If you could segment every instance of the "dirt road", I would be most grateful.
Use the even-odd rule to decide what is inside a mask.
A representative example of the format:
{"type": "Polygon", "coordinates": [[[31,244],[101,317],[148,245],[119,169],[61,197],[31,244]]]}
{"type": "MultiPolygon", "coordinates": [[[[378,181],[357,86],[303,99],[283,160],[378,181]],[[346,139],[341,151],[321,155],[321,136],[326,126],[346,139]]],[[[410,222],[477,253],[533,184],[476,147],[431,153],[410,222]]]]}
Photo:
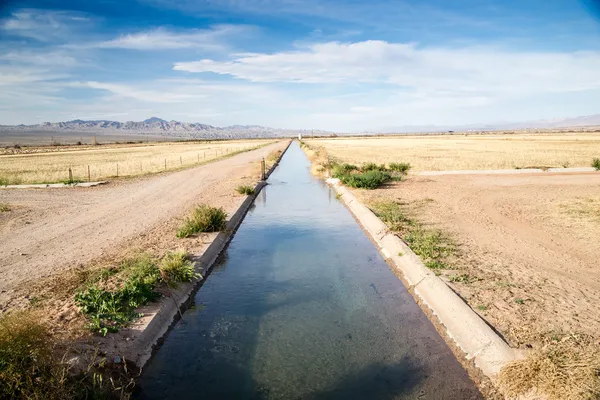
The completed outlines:
{"type": "Polygon", "coordinates": [[[503,333],[515,345],[525,345],[535,341],[536,335],[552,332],[583,332],[596,336],[600,330],[600,270],[597,265],[600,252],[600,173],[581,174],[514,175],[510,176],[489,175],[413,177],[386,189],[360,193],[364,201],[392,200],[406,202],[411,214],[426,224],[450,233],[459,245],[461,264],[459,270],[445,272],[446,277],[467,273],[469,278],[462,282],[450,283],[473,308],[503,333]]]}
{"type": "Polygon", "coordinates": [[[155,226],[171,219],[181,216],[200,201],[218,205],[231,205],[236,194],[233,188],[252,173],[260,159],[275,150],[285,148],[287,140],[259,149],[195,168],[168,174],[143,178],[138,180],[113,183],[96,188],[83,188],[11,190],[7,189],[0,190],[0,203],[8,203],[13,210],[0,214],[0,310],[8,307],[16,292],[40,279],[107,254],[130,240],[137,239],[155,226]]]}

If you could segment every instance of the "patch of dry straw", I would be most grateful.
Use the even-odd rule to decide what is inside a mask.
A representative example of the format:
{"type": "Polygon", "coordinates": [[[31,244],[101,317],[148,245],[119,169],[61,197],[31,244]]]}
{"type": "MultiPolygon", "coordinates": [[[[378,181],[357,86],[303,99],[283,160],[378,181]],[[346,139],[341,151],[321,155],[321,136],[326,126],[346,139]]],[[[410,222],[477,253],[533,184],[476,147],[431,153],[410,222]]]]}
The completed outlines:
{"type": "Polygon", "coordinates": [[[498,383],[504,394],[512,398],[528,393],[534,390],[547,396],[548,400],[583,400],[600,399],[600,341],[588,336],[571,334],[559,340],[553,339],[548,339],[541,348],[531,352],[526,359],[513,362],[503,368],[500,374],[498,383]]]}

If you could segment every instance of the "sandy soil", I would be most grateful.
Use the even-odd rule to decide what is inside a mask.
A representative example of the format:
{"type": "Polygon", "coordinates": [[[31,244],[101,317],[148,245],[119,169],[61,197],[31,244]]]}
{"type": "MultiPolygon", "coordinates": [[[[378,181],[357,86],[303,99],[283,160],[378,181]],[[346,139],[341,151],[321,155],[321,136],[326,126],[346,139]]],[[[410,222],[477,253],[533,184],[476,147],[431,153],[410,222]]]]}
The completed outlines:
{"type": "Polygon", "coordinates": [[[449,283],[469,304],[505,336],[512,345],[524,347],[535,344],[542,335],[581,332],[600,337],[600,270],[597,265],[600,252],[600,173],[577,174],[517,175],[476,175],[421,177],[413,177],[384,189],[357,192],[364,202],[391,200],[405,203],[408,212],[421,222],[450,233],[459,246],[458,270],[444,272],[445,277],[466,273],[471,278],[465,283],[449,283]]]}
{"type": "Polygon", "coordinates": [[[55,277],[75,267],[81,267],[94,260],[108,258],[131,245],[142,247],[144,242],[175,242],[174,230],[179,221],[195,204],[204,203],[224,207],[231,214],[243,199],[234,189],[237,185],[255,182],[258,176],[258,162],[272,151],[284,148],[287,142],[283,141],[266,147],[202,166],[182,171],[125,182],[118,182],[96,188],[72,188],[45,190],[34,189],[24,190],[0,189],[0,203],[9,203],[12,210],[0,214],[0,311],[19,305],[49,277],[55,277]]]}

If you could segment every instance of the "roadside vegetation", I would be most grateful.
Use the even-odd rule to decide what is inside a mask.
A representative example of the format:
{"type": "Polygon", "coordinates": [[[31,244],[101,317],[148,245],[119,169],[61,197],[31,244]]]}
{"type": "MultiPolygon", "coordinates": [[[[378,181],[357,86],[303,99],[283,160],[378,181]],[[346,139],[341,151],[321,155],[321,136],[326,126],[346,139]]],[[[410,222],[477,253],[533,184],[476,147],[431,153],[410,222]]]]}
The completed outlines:
{"type": "Polygon", "coordinates": [[[182,226],[177,232],[177,237],[181,238],[185,238],[197,233],[206,232],[216,232],[224,230],[226,226],[226,222],[227,214],[223,208],[212,207],[205,204],[203,204],[196,207],[193,211],[191,216],[187,218],[182,226]]]}
{"type": "Polygon", "coordinates": [[[437,274],[444,270],[449,270],[454,269],[451,263],[451,259],[457,248],[450,238],[441,231],[426,227],[406,215],[400,204],[393,202],[379,202],[372,205],[371,209],[389,228],[405,241],[414,253],[418,255],[426,266],[437,274]]]}
{"type": "Polygon", "coordinates": [[[11,208],[9,204],[7,203],[0,203],[0,212],[7,212],[11,211],[11,208]]]}
{"type": "Polygon", "coordinates": [[[598,171],[600,171],[600,158],[594,158],[592,163],[592,167],[594,168],[598,171]]]}
{"type": "Polygon", "coordinates": [[[134,311],[139,307],[159,298],[161,294],[159,290],[161,286],[173,287],[182,282],[190,282],[195,277],[194,266],[188,259],[184,252],[168,252],[160,259],[146,255],[124,260],[118,267],[103,269],[90,278],[83,289],[79,290],[75,296],[75,303],[83,314],[88,318],[91,330],[104,336],[110,332],[115,332],[140,316],[134,311]]]}
{"type": "Polygon", "coordinates": [[[254,195],[255,191],[253,187],[246,185],[241,185],[237,187],[236,190],[239,194],[246,195],[254,195]]]}
{"type": "Polygon", "coordinates": [[[329,167],[331,171],[331,176],[339,179],[344,185],[355,188],[371,189],[375,189],[391,181],[401,181],[404,174],[410,169],[410,165],[402,163],[393,163],[388,167],[384,164],[366,163],[359,167],[353,164],[330,162],[329,167]]]}

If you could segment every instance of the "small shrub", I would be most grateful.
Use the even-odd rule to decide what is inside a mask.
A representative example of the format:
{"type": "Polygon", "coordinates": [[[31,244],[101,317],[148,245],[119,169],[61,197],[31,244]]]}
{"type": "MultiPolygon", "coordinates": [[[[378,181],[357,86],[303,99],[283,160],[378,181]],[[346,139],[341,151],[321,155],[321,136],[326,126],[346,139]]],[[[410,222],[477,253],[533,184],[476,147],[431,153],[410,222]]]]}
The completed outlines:
{"type": "Polygon", "coordinates": [[[388,173],[377,170],[370,170],[370,171],[361,173],[353,174],[349,174],[341,175],[339,178],[342,183],[348,186],[356,188],[375,189],[388,182],[392,180],[392,176],[388,173]]]}
{"type": "Polygon", "coordinates": [[[365,163],[361,166],[361,170],[362,172],[375,171],[386,171],[386,169],[385,164],[380,164],[380,165],[370,162],[366,163],[365,163]]]}
{"type": "Polygon", "coordinates": [[[477,309],[481,311],[486,311],[488,308],[488,306],[484,305],[479,305],[478,304],[477,309]]]}
{"type": "Polygon", "coordinates": [[[515,299],[515,303],[520,304],[518,305],[522,305],[526,302],[522,299],[519,298],[515,299]]]}
{"type": "Polygon", "coordinates": [[[159,268],[161,275],[161,279],[170,286],[176,287],[178,282],[191,282],[196,276],[194,264],[187,258],[187,253],[180,251],[178,252],[171,252],[166,254],[161,261],[159,268]]]}
{"type": "Polygon", "coordinates": [[[593,168],[594,168],[598,171],[600,171],[600,158],[594,158],[592,164],[591,164],[593,168]]]}
{"type": "Polygon", "coordinates": [[[185,221],[183,226],[177,231],[177,237],[182,238],[188,237],[196,233],[203,232],[217,232],[226,228],[227,213],[221,208],[212,207],[204,204],[195,208],[191,216],[185,221]]]}
{"type": "Polygon", "coordinates": [[[0,212],[7,212],[11,211],[9,204],[5,203],[0,203],[0,212]]]}
{"type": "Polygon", "coordinates": [[[241,185],[237,187],[236,190],[239,194],[248,195],[254,195],[255,191],[251,186],[245,185],[241,185]]]}
{"type": "Polygon", "coordinates": [[[393,171],[399,172],[403,174],[405,174],[411,169],[411,165],[408,163],[390,163],[389,165],[389,169],[393,171]]]}
{"type": "Polygon", "coordinates": [[[332,164],[332,176],[335,178],[339,178],[344,175],[349,174],[350,172],[358,170],[358,167],[355,165],[349,164],[343,163],[345,164],[332,164]]]}

